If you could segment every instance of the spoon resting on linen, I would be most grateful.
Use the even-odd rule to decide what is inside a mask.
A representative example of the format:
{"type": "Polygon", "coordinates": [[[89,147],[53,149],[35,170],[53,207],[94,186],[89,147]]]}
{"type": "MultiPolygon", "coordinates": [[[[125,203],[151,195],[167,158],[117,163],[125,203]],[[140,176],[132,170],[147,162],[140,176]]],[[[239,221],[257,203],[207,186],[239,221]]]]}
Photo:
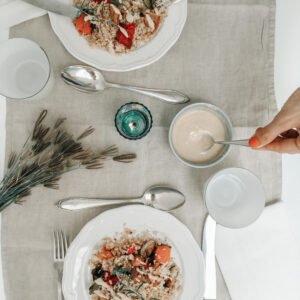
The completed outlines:
{"type": "Polygon", "coordinates": [[[132,91],[140,94],[150,96],[157,99],[173,104],[182,104],[190,101],[189,97],[179,92],[174,90],[154,89],[138,87],[107,82],[104,78],[100,71],[92,67],[88,66],[75,65],[64,68],[62,72],[61,71],[61,76],[64,82],[80,91],[90,93],[95,93],[100,92],[107,88],[115,88],[132,91]]]}
{"type": "Polygon", "coordinates": [[[160,186],[156,186],[148,189],[144,192],[143,196],[137,198],[119,199],[112,199],[90,198],[75,197],[64,199],[59,201],[56,206],[63,209],[70,210],[79,210],[81,209],[98,207],[110,205],[123,204],[142,204],[150,206],[161,210],[168,211],[173,210],[180,207],[185,203],[185,199],[184,195],[180,192],[174,189],[167,187],[160,186]]]}

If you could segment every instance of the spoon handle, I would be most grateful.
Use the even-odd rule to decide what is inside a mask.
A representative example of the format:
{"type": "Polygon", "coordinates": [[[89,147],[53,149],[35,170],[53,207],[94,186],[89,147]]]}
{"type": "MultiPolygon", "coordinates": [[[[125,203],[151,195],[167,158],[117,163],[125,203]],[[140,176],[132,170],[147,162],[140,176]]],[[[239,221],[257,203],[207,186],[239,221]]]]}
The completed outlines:
{"type": "Polygon", "coordinates": [[[189,97],[179,92],[174,90],[154,89],[138,87],[131,86],[111,83],[107,83],[107,87],[123,89],[135,92],[140,94],[149,96],[169,103],[176,104],[182,104],[190,101],[189,97]]]}
{"type": "Polygon", "coordinates": [[[228,144],[237,145],[241,146],[250,147],[249,144],[249,139],[245,139],[243,140],[226,141],[217,141],[214,143],[221,144],[227,145],[228,144]]]}
{"type": "Polygon", "coordinates": [[[93,198],[89,198],[73,197],[75,198],[70,198],[61,200],[58,202],[56,206],[63,209],[70,210],[78,210],[82,209],[98,207],[103,206],[120,204],[137,203],[143,203],[141,198],[129,199],[105,199],[93,198]]]}

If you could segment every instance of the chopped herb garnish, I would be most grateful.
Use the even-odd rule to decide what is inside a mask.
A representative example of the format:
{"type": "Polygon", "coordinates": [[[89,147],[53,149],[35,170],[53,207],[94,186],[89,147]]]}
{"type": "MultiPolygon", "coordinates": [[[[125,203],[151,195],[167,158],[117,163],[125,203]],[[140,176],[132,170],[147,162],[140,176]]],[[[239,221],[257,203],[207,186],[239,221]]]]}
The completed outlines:
{"type": "Polygon", "coordinates": [[[145,282],[142,282],[138,287],[136,290],[138,292],[142,286],[143,286],[145,282]]]}
{"type": "Polygon", "coordinates": [[[141,288],[144,283],[140,284],[138,288],[135,290],[130,287],[130,282],[134,274],[130,268],[123,268],[122,266],[118,266],[114,268],[113,274],[119,279],[118,284],[122,284],[124,287],[125,288],[124,291],[126,294],[132,294],[137,296],[140,297],[141,300],[145,300],[145,298],[139,293],[139,289],[141,288]],[[124,280],[124,276],[127,275],[128,277],[128,279],[126,283],[124,280]]]}
{"type": "Polygon", "coordinates": [[[98,284],[94,283],[90,286],[89,290],[89,294],[92,295],[94,291],[99,289],[100,286],[98,284]]]}
{"type": "Polygon", "coordinates": [[[144,2],[145,6],[149,9],[153,9],[153,5],[152,0],[144,0],[144,2]]]}

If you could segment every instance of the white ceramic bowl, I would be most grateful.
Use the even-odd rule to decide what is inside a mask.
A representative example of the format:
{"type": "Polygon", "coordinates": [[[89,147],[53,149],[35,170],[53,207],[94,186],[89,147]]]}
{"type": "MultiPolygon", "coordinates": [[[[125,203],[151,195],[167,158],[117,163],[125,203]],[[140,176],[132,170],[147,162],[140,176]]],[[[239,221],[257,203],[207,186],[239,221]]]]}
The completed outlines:
{"type": "Polygon", "coordinates": [[[261,214],[265,205],[265,195],[263,186],[260,180],[252,173],[248,170],[240,168],[226,168],[213,175],[206,183],[203,192],[206,205],[210,215],[214,218],[217,223],[229,228],[240,228],[248,226],[256,220],[261,214]]]}
{"type": "Polygon", "coordinates": [[[90,300],[89,287],[92,282],[91,270],[87,264],[95,247],[104,237],[113,236],[117,232],[123,232],[125,223],[126,228],[133,229],[139,232],[147,230],[152,231],[156,231],[161,235],[167,237],[168,241],[172,247],[172,255],[180,268],[183,275],[183,291],[179,298],[173,300],[198,300],[202,299],[204,290],[204,262],[202,253],[188,228],[172,215],[168,213],[145,206],[139,205],[131,205],[106,211],[95,218],[85,225],[72,243],[67,253],[64,265],[63,280],[63,292],[66,300],[90,300]]]}
{"type": "MultiPolygon", "coordinates": [[[[178,39],[183,29],[187,15],[187,0],[183,0],[178,3],[170,6],[168,9],[168,16],[153,39],[142,47],[125,55],[119,56],[112,55],[105,50],[98,48],[91,48],[88,43],[83,37],[79,35],[71,19],[69,18],[52,13],[49,13],[50,20],[52,28],[67,50],[77,59],[102,70],[121,72],[142,68],[153,63],[162,57],[175,43],[178,39]]],[[[72,0],[62,0],[68,3],[72,3],[72,0]]]]}
{"type": "Polygon", "coordinates": [[[174,117],[170,126],[169,133],[169,144],[174,155],[182,162],[187,165],[191,167],[198,168],[204,168],[214,166],[225,158],[229,152],[231,146],[229,145],[224,146],[224,150],[214,159],[210,161],[202,163],[197,163],[191,162],[182,158],[176,151],[173,144],[172,137],[172,132],[175,124],[179,117],[188,111],[199,110],[206,110],[211,111],[219,116],[219,117],[224,123],[227,133],[227,139],[230,140],[232,139],[232,126],[230,120],[226,114],[218,107],[211,104],[205,103],[195,103],[185,107],[177,113],[175,117],[174,117]]]}

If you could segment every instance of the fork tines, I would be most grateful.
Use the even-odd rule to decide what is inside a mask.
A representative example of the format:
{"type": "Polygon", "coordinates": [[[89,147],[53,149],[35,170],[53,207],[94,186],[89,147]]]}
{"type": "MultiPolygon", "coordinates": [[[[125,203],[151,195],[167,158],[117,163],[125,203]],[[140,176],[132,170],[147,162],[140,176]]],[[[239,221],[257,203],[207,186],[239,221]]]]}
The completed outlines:
{"type": "Polygon", "coordinates": [[[65,257],[68,248],[68,244],[67,239],[65,233],[61,230],[57,230],[59,231],[54,231],[54,261],[63,261],[65,257]]]}

